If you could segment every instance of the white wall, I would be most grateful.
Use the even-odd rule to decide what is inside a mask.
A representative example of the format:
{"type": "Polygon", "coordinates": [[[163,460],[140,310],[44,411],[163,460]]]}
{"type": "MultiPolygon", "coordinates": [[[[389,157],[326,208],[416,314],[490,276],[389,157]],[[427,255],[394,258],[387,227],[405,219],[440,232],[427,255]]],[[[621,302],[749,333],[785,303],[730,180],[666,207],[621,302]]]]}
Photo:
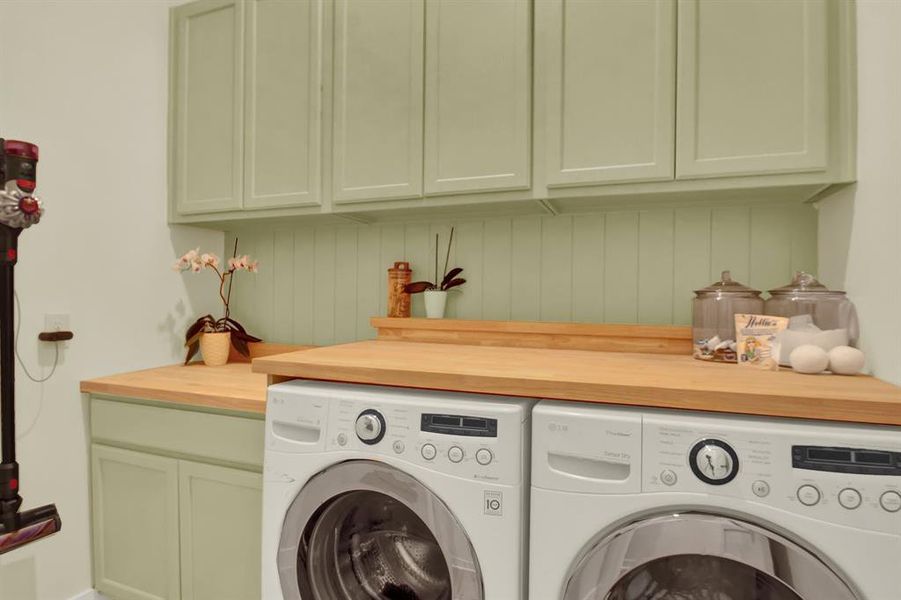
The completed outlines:
{"type": "Polygon", "coordinates": [[[44,313],[69,313],[76,337],[63,352],[62,362],[52,380],[42,385],[33,384],[18,371],[17,425],[22,487],[26,507],[55,501],[63,519],[63,532],[0,558],[0,600],[53,600],[73,597],[91,586],[87,447],[83,402],[77,388],[80,379],[174,362],[181,358],[180,337],[192,315],[215,308],[216,295],[207,272],[193,277],[173,273],[170,268],[176,253],[196,245],[222,252],[222,235],[198,229],[167,227],[165,218],[168,2],[123,0],[114,1],[65,0],[55,2],[2,0],[0,10],[0,136],[35,141],[40,147],[38,190],[48,207],[44,222],[22,234],[17,288],[23,305],[20,354],[33,371],[46,374],[53,352],[37,348],[36,334],[43,326],[44,313]]]}
{"type": "Polygon", "coordinates": [[[901,1],[858,0],[858,182],[821,202],[819,206],[819,261],[820,279],[831,287],[844,287],[857,306],[861,322],[861,347],[867,353],[868,367],[878,377],[901,385],[901,237],[901,36],[901,1]]]}

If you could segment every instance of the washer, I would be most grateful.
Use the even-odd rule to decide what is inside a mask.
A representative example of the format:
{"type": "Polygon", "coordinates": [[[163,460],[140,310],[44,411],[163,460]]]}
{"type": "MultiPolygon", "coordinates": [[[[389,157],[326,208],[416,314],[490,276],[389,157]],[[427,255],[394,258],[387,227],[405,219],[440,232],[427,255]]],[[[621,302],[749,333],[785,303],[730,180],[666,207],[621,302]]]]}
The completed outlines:
{"type": "Polygon", "coordinates": [[[901,599],[901,432],[898,428],[837,425],[785,419],[767,419],[685,412],[614,408],[597,405],[540,401],[533,412],[530,597],[537,600],[693,600],[712,597],[721,600],[888,600],[901,599]]]}
{"type": "Polygon", "coordinates": [[[525,596],[527,554],[530,412],[534,401],[482,396],[303,381],[293,381],[269,387],[266,420],[263,503],[263,599],[268,600],[364,600],[414,598],[421,600],[519,600],[525,596]]]}

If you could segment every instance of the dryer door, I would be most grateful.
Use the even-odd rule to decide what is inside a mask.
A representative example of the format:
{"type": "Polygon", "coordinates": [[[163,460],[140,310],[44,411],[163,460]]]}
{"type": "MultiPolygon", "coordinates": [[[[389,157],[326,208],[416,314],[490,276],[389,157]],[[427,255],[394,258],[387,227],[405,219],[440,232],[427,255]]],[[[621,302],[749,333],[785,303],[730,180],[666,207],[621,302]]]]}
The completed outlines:
{"type": "Polygon", "coordinates": [[[277,561],[282,591],[286,600],[483,600],[482,577],[474,550],[462,526],[443,502],[430,490],[409,474],[382,463],[362,459],[335,464],[314,476],[301,490],[289,508],[283,525],[277,561]]]}
{"type": "Polygon", "coordinates": [[[687,513],[651,518],[633,523],[601,539],[587,548],[569,574],[563,600],[803,600],[859,600],[857,596],[841,578],[821,560],[800,546],[770,531],[734,518],[696,513],[687,513]]]}

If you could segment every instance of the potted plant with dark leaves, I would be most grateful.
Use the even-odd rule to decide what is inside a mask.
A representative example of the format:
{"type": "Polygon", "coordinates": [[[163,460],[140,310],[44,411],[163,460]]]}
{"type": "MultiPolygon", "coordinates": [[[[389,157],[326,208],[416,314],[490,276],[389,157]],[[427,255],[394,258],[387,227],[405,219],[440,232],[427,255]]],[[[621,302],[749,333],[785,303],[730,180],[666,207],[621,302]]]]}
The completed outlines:
{"type": "Polygon", "coordinates": [[[438,274],[438,249],[439,237],[436,233],[435,254],[435,277],[434,282],[424,281],[411,282],[404,287],[405,292],[410,294],[423,293],[427,318],[444,318],[448,291],[467,282],[464,278],[457,277],[462,273],[463,269],[459,267],[454,268],[448,271],[449,256],[453,241],[454,228],[451,228],[446,254],[446,258],[442,277],[439,281],[438,274]]]}
{"type": "Polygon", "coordinates": [[[209,314],[202,316],[187,329],[185,340],[186,351],[185,365],[200,351],[205,364],[209,366],[220,366],[227,363],[230,347],[234,347],[237,352],[246,357],[250,355],[248,343],[262,340],[247,333],[244,327],[230,316],[230,299],[234,275],[237,271],[258,272],[258,261],[253,261],[246,255],[237,257],[237,239],[232,258],[228,259],[227,268],[220,268],[220,260],[214,253],[201,253],[199,248],[189,251],[179,258],[173,269],[179,272],[190,270],[195,273],[208,269],[215,273],[219,281],[219,295],[224,307],[223,316],[218,319],[209,314]]]}

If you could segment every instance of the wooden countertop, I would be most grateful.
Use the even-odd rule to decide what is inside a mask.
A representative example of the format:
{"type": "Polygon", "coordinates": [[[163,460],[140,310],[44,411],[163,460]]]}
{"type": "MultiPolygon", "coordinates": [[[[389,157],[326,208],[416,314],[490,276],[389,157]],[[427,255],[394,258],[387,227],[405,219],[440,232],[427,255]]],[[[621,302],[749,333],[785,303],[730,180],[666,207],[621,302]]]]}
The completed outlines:
{"type": "Polygon", "coordinates": [[[220,367],[209,367],[201,363],[192,363],[188,365],[173,365],[81,381],[80,392],[177,403],[194,406],[258,413],[265,413],[267,379],[266,375],[252,372],[250,362],[230,363],[220,367]]]}
{"type": "Polygon", "coordinates": [[[706,363],[687,356],[484,346],[410,342],[366,341],[257,358],[253,362],[253,372],[270,375],[272,379],[301,378],[590,402],[879,424],[901,425],[901,388],[867,376],[803,375],[787,370],[767,372],[735,365],[706,363]]]}

